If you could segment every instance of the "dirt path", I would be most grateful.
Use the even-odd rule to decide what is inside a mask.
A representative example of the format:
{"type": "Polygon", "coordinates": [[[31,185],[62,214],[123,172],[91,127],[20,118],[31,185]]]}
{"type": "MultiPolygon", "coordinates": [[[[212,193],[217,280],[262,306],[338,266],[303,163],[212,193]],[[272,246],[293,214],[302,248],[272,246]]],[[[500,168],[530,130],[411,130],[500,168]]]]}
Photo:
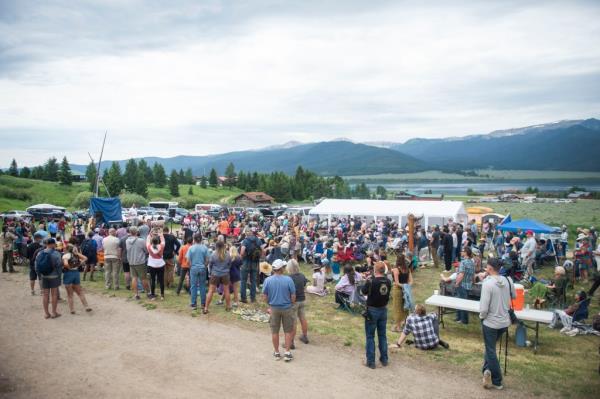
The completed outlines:
{"type": "Polygon", "coordinates": [[[61,319],[44,320],[39,296],[32,297],[29,293],[26,276],[19,274],[0,274],[0,397],[15,398],[132,398],[145,397],[186,398],[190,397],[301,398],[333,397],[350,398],[448,397],[475,398],[511,395],[510,391],[487,393],[479,386],[479,377],[475,375],[457,376],[438,370],[420,370],[409,364],[402,364],[402,355],[392,355],[389,368],[370,370],[362,365],[362,352],[336,349],[316,342],[300,346],[292,363],[277,362],[272,359],[268,330],[251,331],[210,321],[158,311],[150,311],[125,300],[88,294],[88,299],[94,310],[90,315],[80,310],[76,316],[68,314],[66,304],[60,304],[61,319]]]}

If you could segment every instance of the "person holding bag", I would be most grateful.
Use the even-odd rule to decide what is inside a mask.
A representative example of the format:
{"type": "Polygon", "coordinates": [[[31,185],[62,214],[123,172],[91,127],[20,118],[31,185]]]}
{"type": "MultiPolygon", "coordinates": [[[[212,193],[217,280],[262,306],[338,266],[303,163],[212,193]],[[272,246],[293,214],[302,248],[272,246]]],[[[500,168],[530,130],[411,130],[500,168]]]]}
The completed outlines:
{"type": "Polygon", "coordinates": [[[493,388],[499,390],[503,389],[502,380],[502,375],[498,358],[496,352],[496,344],[507,331],[508,327],[512,324],[510,313],[511,307],[511,299],[517,298],[514,287],[509,277],[501,277],[499,273],[502,264],[497,258],[489,258],[487,262],[486,269],[488,276],[483,282],[480,303],[480,318],[482,322],[482,330],[485,349],[484,354],[484,361],[482,370],[483,374],[483,384],[484,388],[489,389],[493,388]]]}
{"type": "Polygon", "coordinates": [[[83,266],[87,260],[87,257],[80,253],[76,246],[71,243],[67,245],[66,253],[62,256],[63,270],[63,283],[67,292],[67,299],[69,308],[72,315],[76,313],[74,308],[73,293],[75,292],[79,297],[87,312],[91,312],[91,309],[88,304],[80,284],[80,273],[83,269],[83,266]]]}

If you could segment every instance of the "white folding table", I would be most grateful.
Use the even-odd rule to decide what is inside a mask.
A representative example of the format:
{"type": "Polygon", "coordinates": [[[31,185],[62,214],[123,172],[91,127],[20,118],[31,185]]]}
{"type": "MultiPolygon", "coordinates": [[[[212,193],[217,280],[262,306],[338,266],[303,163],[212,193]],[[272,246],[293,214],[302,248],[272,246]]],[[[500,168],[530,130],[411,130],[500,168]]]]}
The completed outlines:
{"type": "MultiPolygon", "coordinates": [[[[450,309],[466,311],[473,313],[479,313],[479,301],[458,298],[440,295],[433,295],[424,302],[429,305],[438,307],[438,312],[441,325],[445,327],[443,320],[445,309],[450,309]]],[[[553,312],[534,309],[524,309],[519,311],[515,311],[517,318],[528,328],[535,330],[534,353],[537,352],[539,337],[539,327],[540,323],[545,324],[551,324],[553,317],[553,312]],[[530,326],[525,323],[525,321],[535,323],[535,327],[530,326]]]]}

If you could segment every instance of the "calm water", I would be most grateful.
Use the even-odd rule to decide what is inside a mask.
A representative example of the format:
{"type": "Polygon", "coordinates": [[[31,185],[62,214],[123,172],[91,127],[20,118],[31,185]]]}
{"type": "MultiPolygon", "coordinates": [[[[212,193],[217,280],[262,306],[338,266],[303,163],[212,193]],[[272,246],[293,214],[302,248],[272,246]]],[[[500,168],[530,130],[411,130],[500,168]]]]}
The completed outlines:
{"type": "Polygon", "coordinates": [[[574,186],[584,187],[587,191],[600,191],[600,181],[596,180],[592,181],[575,181],[561,180],[559,181],[522,181],[508,182],[504,181],[500,182],[467,182],[445,183],[441,182],[391,183],[374,184],[368,183],[367,186],[373,190],[379,185],[383,186],[389,191],[409,190],[419,193],[423,193],[427,190],[431,190],[435,194],[444,193],[442,194],[459,195],[466,194],[469,188],[480,193],[489,193],[510,190],[517,190],[524,191],[530,186],[538,188],[540,192],[552,192],[565,191],[574,186]]]}

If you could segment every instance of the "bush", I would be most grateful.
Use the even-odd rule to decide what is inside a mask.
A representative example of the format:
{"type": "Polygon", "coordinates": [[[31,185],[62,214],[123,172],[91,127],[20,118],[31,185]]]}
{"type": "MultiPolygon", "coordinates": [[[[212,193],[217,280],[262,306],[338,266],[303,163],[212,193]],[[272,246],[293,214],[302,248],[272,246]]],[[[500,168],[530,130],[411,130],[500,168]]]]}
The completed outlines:
{"type": "Polygon", "coordinates": [[[76,209],[88,209],[90,204],[90,199],[91,199],[93,195],[92,193],[88,191],[84,191],[77,194],[73,201],[72,200],[71,206],[76,209]]]}
{"type": "Polygon", "coordinates": [[[27,192],[23,190],[19,189],[15,189],[4,186],[0,186],[0,197],[11,199],[24,201],[28,201],[31,200],[31,195],[27,192]]]}
{"type": "Polygon", "coordinates": [[[137,194],[130,193],[127,193],[119,195],[119,197],[121,201],[121,205],[124,207],[130,207],[134,204],[138,207],[142,206],[146,206],[148,204],[148,200],[142,196],[137,194]]]}
{"type": "Polygon", "coordinates": [[[173,198],[172,201],[174,201],[178,202],[180,207],[187,209],[193,209],[195,206],[195,204],[201,202],[196,198],[192,196],[183,196],[181,197],[173,198]]]}

